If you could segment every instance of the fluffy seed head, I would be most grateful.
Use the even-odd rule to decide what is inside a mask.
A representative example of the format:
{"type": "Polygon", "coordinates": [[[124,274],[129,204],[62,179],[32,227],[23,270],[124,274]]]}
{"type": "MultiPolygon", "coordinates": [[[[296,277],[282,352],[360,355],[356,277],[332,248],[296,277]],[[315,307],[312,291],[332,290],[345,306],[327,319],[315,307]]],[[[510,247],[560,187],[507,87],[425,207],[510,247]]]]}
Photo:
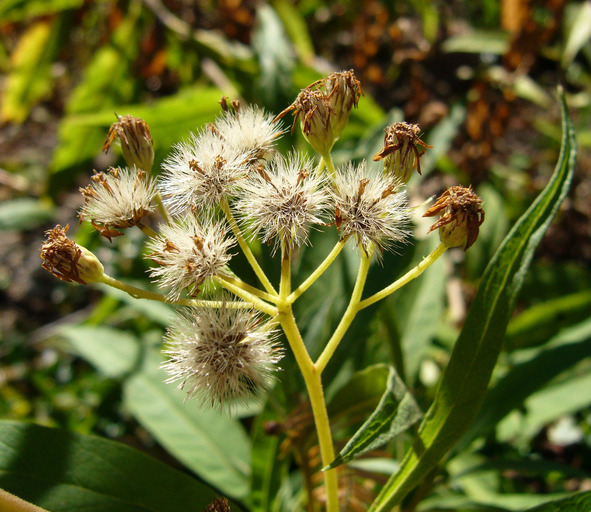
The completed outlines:
{"type": "Polygon", "coordinates": [[[93,226],[104,236],[110,240],[115,237],[123,234],[116,229],[124,229],[139,224],[144,217],[153,211],[151,202],[156,193],[155,183],[147,173],[134,167],[135,168],[110,168],[105,172],[95,172],[91,179],[92,183],[85,188],[80,190],[84,197],[84,204],[79,214],[81,221],[88,217],[91,221],[93,226]]]}
{"type": "Polygon", "coordinates": [[[278,369],[276,365],[283,355],[282,350],[277,342],[277,333],[261,321],[253,310],[232,308],[225,304],[218,308],[190,308],[179,315],[165,337],[167,344],[165,352],[170,358],[162,367],[171,375],[167,382],[180,381],[179,388],[187,390],[187,398],[197,397],[207,405],[220,407],[234,399],[244,399],[270,387],[274,379],[274,372],[278,369]]]}
{"type": "Polygon", "coordinates": [[[247,173],[252,158],[252,153],[227,142],[215,127],[211,126],[193,135],[188,142],[180,143],[174,146],[172,154],[164,161],[162,178],[159,185],[166,204],[173,215],[179,215],[189,211],[196,211],[213,206],[223,198],[234,194],[247,173]]]}
{"type": "Polygon", "coordinates": [[[106,152],[112,144],[115,138],[119,138],[121,145],[123,155],[125,160],[130,167],[134,166],[147,172],[150,172],[153,164],[154,158],[153,142],[149,127],[142,119],[134,117],[130,115],[124,116],[117,116],[117,122],[111,125],[105,142],[102,149],[106,152]]]}
{"type": "Polygon", "coordinates": [[[223,223],[215,223],[209,219],[200,224],[193,215],[188,215],[176,224],[162,226],[159,234],[146,245],[151,252],[148,257],[159,265],[150,270],[150,275],[156,279],[161,287],[170,289],[169,297],[176,300],[186,288],[193,295],[199,292],[198,287],[208,279],[216,275],[223,274],[224,268],[232,257],[228,251],[235,241],[225,237],[226,231],[223,223]]]}
{"type": "Polygon", "coordinates": [[[274,150],[276,141],[283,133],[282,127],[278,124],[273,123],[273,116],[257,106],[240,106],[240,102],[233,102],[234,111],[227,110],[214,124],[222,139],[228,144],[234,146],[239,153],[250,154],[254,161],[262,159],[274,150]]]}
{"type": "Polygon", "coordinates": [[[69,225],[64,228],[58,224],[55,228],[46,232],[46,240],[41,249],[42,267],[60,279],[67,282],[75,282],[83,284],[99,282],[104,272],[103,266],[96,256],[85,248],[68,239],[66,235],[69,225]]]}
{"type": "Polygon", "coordinates": [[[274,158],[266,168],[258,166],[252,174],[251,178],[243,188],[241,198],[236,205],[241,217],[250,228],[255,236],[260,234],[264,243],[273,242],[276,250],[282,240],[291,249],[306,242],[311,225],[324,223],[321,218],[328,206],[329,198],[325,188],[326,182],[325,175],[319,176],[314,171],[313,161],[297,154],[291,154],[286,157],[281,156],[274,158]]]}
{"type": "Polygon", "coordinates": [[[420,140],[420,125],[403,122],[399,122],[385,128],[384,148],[373,157],[374,162],[384,159],[384,173],[392,175],[396,179],[403,183],[407,183],[411,176],[415,167],[421,176],[420,162],[420,158],[425,152],[426,148],[432,147],[420,140]]]}
{"type": "Polygon", "coordinates": [[[364,162],[355,167],[351,164],[337,173],[333,194],[336,207],[335,213],[336,225],[342,240],[354,236],[359,246],[368,254],[371,245],[375,244],[379,254],[384,249],[390,249],[395,242],[404,242],[408,235],[407,228],[410,217],[410,213],[407,204],[406,194],[400,189],[400,183],[391,179],[374,169],[367,168],[366,163],[364,162]]]}
{"type": "Polygon", "coordinates": [[[471,187],[454,186],[447,189],[436,202],[423,216],[429,217],[441,214],[441,218],[430,228],[429,232],[439,229],[441,242],[450,247],[458,247],[463,246],[465,251],[477,240],[480,225],[484,222],[485,213],[482,207],[482,199],[473,192],[471,187]]]}

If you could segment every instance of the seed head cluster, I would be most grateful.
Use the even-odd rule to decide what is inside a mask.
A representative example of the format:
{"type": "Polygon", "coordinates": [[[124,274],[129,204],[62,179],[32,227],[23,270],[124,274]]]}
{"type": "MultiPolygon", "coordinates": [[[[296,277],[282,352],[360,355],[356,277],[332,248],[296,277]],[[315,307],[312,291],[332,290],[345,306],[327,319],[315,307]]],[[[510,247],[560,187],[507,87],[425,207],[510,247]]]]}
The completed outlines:
{"type": "Polygon", "coordinates": [[[147,246],[150,252],[148,257],[159,265],[150,270],[151,276],[155,278],[160,286],[169,290],[168,294],[171,299],[178,299],[184,290],[188,290],[192,295],[198,293],[200,285],[210,278],[216,275],[224,274],[224,268],[232,258],[228,251],[234,243],[233,239],[226,237],[226,229],[224,224],[207,219],[201,222],[189,213],[185,218],[174,224],[161,226],[160,235],[149,242],[147,246]]]}
{"type": "Polygon", "coordinates": [[[374,244],[379,255],[383,249],[391,249],[395,243],[404,242],[408,236],[407,230],[410,218],[410,211],[407,206],[407,199],[400,183],[384,175],[376,169],[367,167],[367,163],[363,162],[357,166],[349,165],[337,173],[333,194],[333,198],[335,205],[335,220],[341,239],[355,238],[358,245],[366,254],[374,244]]]}
{"type": "Polygon", "coordinates": [[[265,167],[259,166],[244,187],[236,208],[247,227],[251,230],[254,236],[260,236],[264,243],[273,243],[276,251],[282,241],[291,249],[306,242],[310,227],[315,224],[324,224],[322,218],[328,209],[329,199],[326,190],[326,177],[314,172],[314,164],[311,159],[293,153],[285,157],[279,156],[275,158],[265,167]]]}
{"type": "Polygon", "coordinates": [[[196,397],[210,406],[222,406],[232,400],[243,400],[271,386],[274,379],[274,374],[278,369],[277,364],[283,356],[283,352],[276,340],[277,332],[269,328],[254,311],[246,309],[237,309],[223,305],[219,308],[191,308],[179,314],[165,336],[166,346],[165,352],[170,358],[162,366],[171,375],[167,382],[180,382],[178,388],[186,390],[188,398],[196,397]]]}
{"type": "Polygon", "coordinates": [[[95,172],[91,179],[91,184],[80,190],[84,198],[84,204],[79,214],[81,220],[89,218],[92,224],[102,235],[110,240],[114,237],[123,235],[118,230],[128,228],[139,224],[145,216],[151,213],[154,209],[151,203],[157,191],[155,183],[145,171],[134,168],[110,168],[105,172],[95,172]]]}

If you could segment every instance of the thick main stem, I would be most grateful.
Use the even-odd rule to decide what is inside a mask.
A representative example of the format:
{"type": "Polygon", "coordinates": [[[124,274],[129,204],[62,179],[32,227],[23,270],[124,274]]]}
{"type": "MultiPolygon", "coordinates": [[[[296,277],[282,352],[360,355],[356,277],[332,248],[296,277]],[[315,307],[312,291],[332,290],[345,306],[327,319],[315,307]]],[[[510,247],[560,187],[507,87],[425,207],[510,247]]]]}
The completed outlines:
{"type": "MultiPolygon", "coordinates": [[[[316,368],[307,351],[289,305],[280,308],[279,317],[285,334],[304,379],[310,399],[315,423],[323,466],[329,465],[335,458],[329,419],[326,406],[320,372],[316,368]]],[[[339,508],[338,497],[338,486],[336,470],[332,469],[324,472],[327,500],[327,512],[338,512],[339,508]]]]}
{"type": "MultiPolygon", "coordinates": [[[[288,299],[291,291],[291,261],[289,247],[283,242],[281,251],[282,261],[279,299],[277,306],[279,313],[279,319],[291,349],[302,374],[308,391],[315,423],[323,466],[330,464],[335,457],[329,420],[325,402],[321,376],[308,353],[294,318],[291,304],[288,299]]],[[[324,472],[327,497],[327,512],[339,512],[337,478],[335,470],[324,472]]]]}
{"type": "Polygon", "coordinates": [[[256,259],[244,237],[231,211],[227,200],[221,199],[220,205],[226,217],[234,235],[240,247],[252,268],[268,293],[276,296],[277,292],[271,283],[256,259]]]}

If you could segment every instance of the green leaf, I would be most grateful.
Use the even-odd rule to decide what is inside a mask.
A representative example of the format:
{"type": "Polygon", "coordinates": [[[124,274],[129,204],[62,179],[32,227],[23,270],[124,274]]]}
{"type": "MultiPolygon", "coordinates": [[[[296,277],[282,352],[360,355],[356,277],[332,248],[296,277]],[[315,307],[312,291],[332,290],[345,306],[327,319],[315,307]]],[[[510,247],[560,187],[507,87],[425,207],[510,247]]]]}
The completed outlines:
{"type": "Polygon", "coordinates": [[[200,403],[193,401],[184,401],[185,393],[176,389],[175,384],[164,384],[167,374],[158,367],[162,361],[159,351],[146,350],[143,367],[124,382],[124,404],[133,415],[169,452],[204,480],[218,488],[228,496],[239,499],[247,498],[249,488],[250,466],[250,444],[247,434],[239,421],[225,413],[203,409],[200,403]]]}
{"type": "Polygon", "coordinates": [[[381,399],[388,384],[390,373],[389,367],[385,364],[376,364],[355,373],[346,384],[345,384],[336,392],[327,405],[328,414],[333,422],[343,418],[352,419],[360,416],[363,418],[377,407],[381,399]]]}
{"type": "Polygon", "coordinates": [[[220,111],[218,101],[221,95],[221,90],[210,87],[197,87],[181,91],[173,96],[161,99],[150,105],[140,104],[114,106],[91,113],[79,113],[68,115],[62,119],[60,131],[60,149],[52,164],[53,173],[57,173],[75,165],[79,165],[95,157],[99,152],[105,139],[109,126],[115,121],[114,110],[120,115],[130,114],[144,119],[150,127],[156,149],[163,148],[169,149],[173,144],[185,139],[190,131],[196,131],[208,122],[212,121],[220,111]],[[93,143],[82,144],[81,134],[93,143]]]}
{"type": "Polygon", "coordinates": [[[474,31],[470,33],[458,35],[447,39],[442,46],[443,51],[449,53],[486,53],[502,55],[509,49],[509,34],[505,32],[479,31],[474,31]]]}
{"type": "Polygon", "coordinates": [[[561,152],[555,171],[546,187],[509,233],[486,269],[478,291],[455,346],[449,363],[440,381],[434,400],[419,429],[417,448],[410,448],[403,460],[400,471],[390,479],[372,505],[372,512],[390,509],[398,503],[435,468],[439,462],[463,435],[475,417],[484,399],[490,377],[501,349],[505,331],[514,307],[517,295],[536,248],[568,191],[574,170],[576,155],[576,143],[573,126],[561,91],[560,97],[563,133],[561,152]]]}
{"type": "Polygon", "coordinates": [[[532,508],[526,510],[525,512],[586,512],[591,509],[591,491],[586,491],[577,493],[569,497],[557,500],[532,508]]]}
{"type": "Polygon", "coordinates": [[[4,201],[0,204],[0,231],[16,230],[20,231],[35,228],[53,218],[55,208],[49,203],[43,200],[28,198],[21,198],[4,201]]]}
{"type": "Polygon", "coordinates": [[[28,19],[40,16],[44,16],[69,9],[74,9],[82,6],[84,0],[53,0],[49,1],[45,0],[3,0],[0,4],[0,22],[13,22],[28,19]]]}
{"type": "Polygon", "coordinates": [[[17,46],[11,56],[11,68],[7,76],[3,94],[0,115],[0,121],[7,122],[22,123],[27,118],[32,107],[51,92],[51,65],[57,46],[57,36],[59,21],[54,21],[53,24],[47,21],[41,21],[32,25],[21,37],[17,46]]]}
{"type": "Polygon", "coordinates": [[[422,418],[422,412],[411,394],[396,373],[394,368],[390,368],[387,387],[377,408],[351,439],[331,464],[327,466],[325,470],[339,466],[363,454],[382,446],[392,439],[405,431],[422,418]]]}
{"type": "Polygon", "coordinates": [[[478,437],[484,435],[490,431],[512,410],[522,405],[525,400],[558,375],[591,355],[591,319],[573,328],[564,331],[553,340],[542,350],[536,350],[534,354],[517,364],[489,390],[483,405],[474,422],[462,440],[460,445],[465,446],[478,437]]]}
{"type": "Polygon", "coordinates": [[[591,37],[591,4],[588,2],[583,2],[570,5],[565,18],[567,27],[566,28],[567,34],[565,38],[565,43],[561,61],[562,68],[567,69],[583,46],[588,43],[591,37]]]}
{"type": "Polygon", "coordinates": [[[100,326],[81,326],[69,325],[59,328],[58,333],[66,338],[76,354],[80,355],[94,366],[102,373],[107,376],[117,378],[129,373],[137,363],[140,351],[139,340],[129,333],[115,328],[100,326]]]}
{"type": "Polygon", "coordinates": [[[554,299],[535,305],[514,318],[510,322],[507,330],[505,342],[505,350],[510,351],[521,348],[525,348],[540,345],[547,342],[562,329],[575,325],[587,318],[591,309],[591,290],[586,290],[554,299]]]}
{"type": "Polygon", "coordinates": [[[202,510],[216,498],[216,493],[204,484],[189,476],[126,445],[95,437],[13,421],[0,421],[0,487],[24,499],[53,512],[142,512],[176,512],[187,509],[188,505],[195,510],[202,510]]]}

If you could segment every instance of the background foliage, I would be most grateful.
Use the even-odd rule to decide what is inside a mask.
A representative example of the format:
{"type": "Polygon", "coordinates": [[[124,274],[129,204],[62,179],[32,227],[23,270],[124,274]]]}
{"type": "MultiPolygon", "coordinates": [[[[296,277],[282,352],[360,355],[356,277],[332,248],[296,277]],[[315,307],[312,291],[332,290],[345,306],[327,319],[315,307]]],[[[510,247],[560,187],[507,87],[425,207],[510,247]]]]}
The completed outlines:
{"type": "MultiPolygon", "coordinates": [[[[292,360],[285,359],[280,383],[266,404],[257,404],[231,417],[203,411],[161,380],[158,347],[172,311],[165,305],[136,301],[113,291],[67,286],[41,270],[38,254],[43,231],[57,223],[74,225],[81,198],[76,189],[86,184],[92,171],[119,162],[118,152],[98,153],[115,113],[142,116],[152,128],[158,166],[172,145],[215,117],[220,96],[239,97],[278,113],[290,103],[300,89],[334,69],[355,69],[366,93],[336,148],[335,160],[368,158],[380,148],[384,126],[400,119],[420,123],[430,149],[422,163],[424,177],[409,182],[413,205],[452,184],[472,184],[484,199],[487,217],[478,241],[467,253],[451,253],[415,282],[378,307],[362,311],[327,370],[325,383],[336,436],[343,446],[378,403],[389,379],[385,367],[363,368],[391,360],[424,411],[428,407],[486,265],[507,232],[547,182],[557,159],[561,136],[559,104],[554,93],[557,83],[564,84],[581,151],[572,189],[527,272],[482,409],[452,453],[441,475],[410,497],[409,508],[422,499],[421,510],[521,510],[568,492],[591,489],[590,338],[591,184],[589,147],[591,143],[591,4],[587,2],[527,2],[520,0],[442,3],[424,0],[390,3],[376,0],[327,2],[318,0],[252,2],[9,0],[0,5],[0,67],[2,71],[0,117],[0,267],[1,332],[0,411],[3,418],[65,428],[79,434],[49,433],[57,461],[79,449],[104,451],[78,435],[92,433],[128,444],[198,477],[251,510],[277,510],[299,502],[303,484],[291,465],[295,460],[312,474],[319,470],[313,428],[292,360]]],[[[344,309],[356,273],[356,257],[347,250],[317,286],[324,291],[302,299],[297,314],[310,352],[317,356],[344,309]]],[[[385,482],[404,450],[404,436],[348,466],[346,477],[352,510],[364,510],[373,497],[366,480],[385,482]]],[[[139,280],[147,266],[139,251],[140,232],[106,244],[85,226],[78,228],[76,240],[97,252],[110,274],[139,280]]],[[[433,248],[419,220],[415,243],[398,255],[390,255],[369,275],[368,292],[379,289],[384,269],[395,277],[433,248]]],[[[302,250],[293,278],[301,281],[335,242],[316,236],[313,250],[302,250]]],[[[1,430],[20,447],[32,430],[8,421],[1,430]]],[[[269,268],[276,264],[264,246],[258,250],[269,268]]],[[[297,132],[289,142],[308,149],[297,132]]],[[[194,478],[185,492],[202,492],[194,478]]],[[[249,276],[246,264],[236,269],[249,276]]]]}

